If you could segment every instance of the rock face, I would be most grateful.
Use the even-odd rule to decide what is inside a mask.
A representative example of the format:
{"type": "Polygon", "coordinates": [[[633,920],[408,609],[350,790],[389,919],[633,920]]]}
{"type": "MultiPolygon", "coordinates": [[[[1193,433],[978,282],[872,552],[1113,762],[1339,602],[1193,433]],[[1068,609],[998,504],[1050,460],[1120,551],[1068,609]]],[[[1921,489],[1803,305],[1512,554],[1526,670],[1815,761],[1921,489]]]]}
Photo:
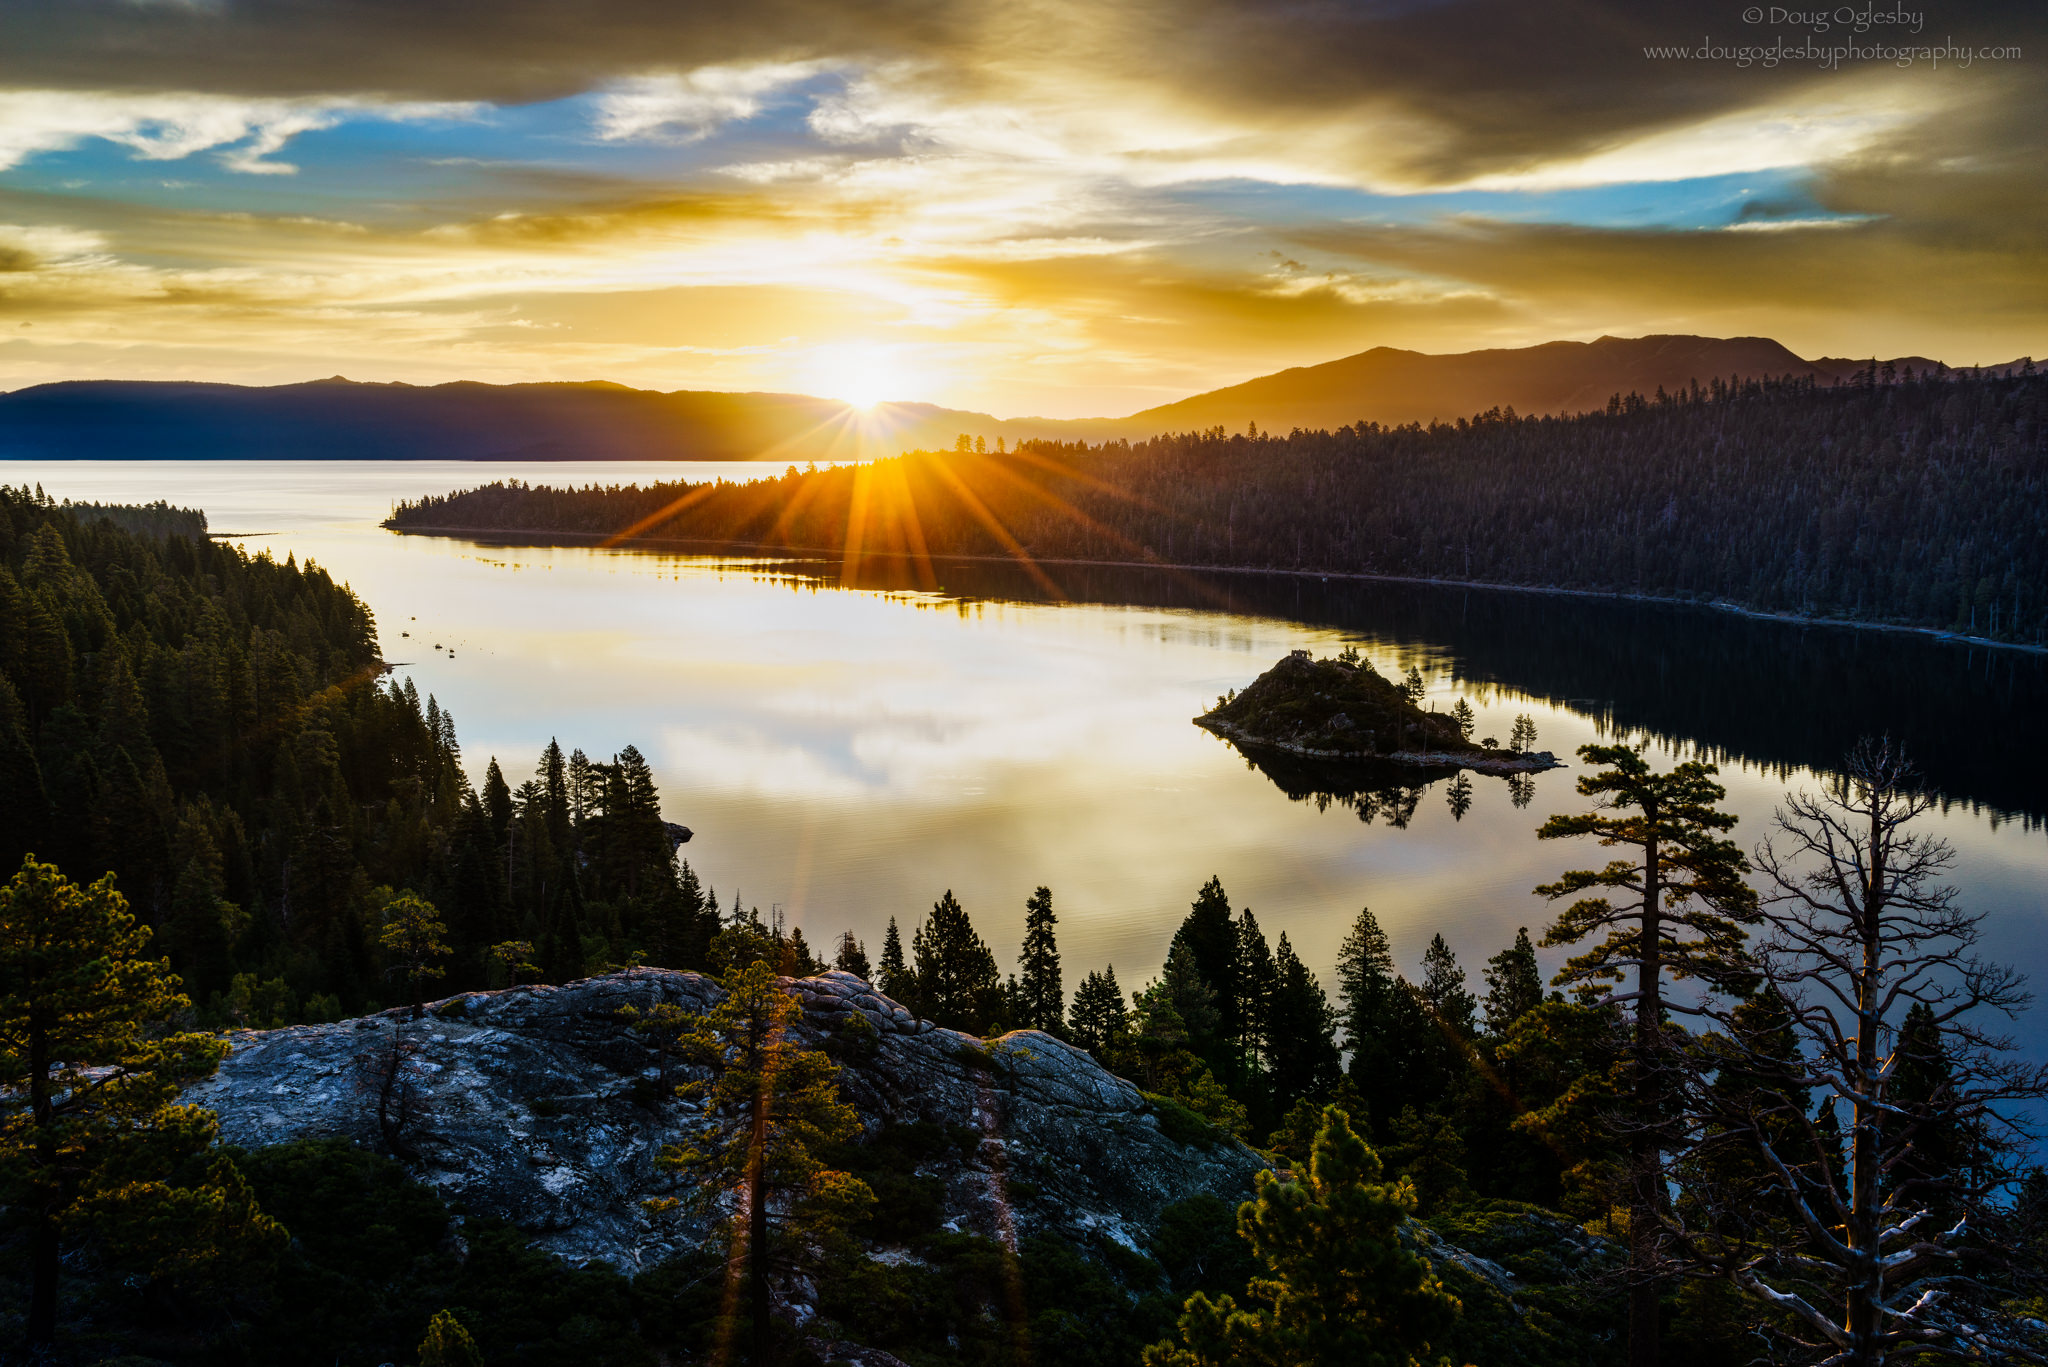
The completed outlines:
{"type": "MultiPolygon", "coordinates": [[[[723,995],[712,979],[686,971],[635,969],[568,984],[465,994],[437,1002],[419,1023],[402,1010],[335,1024],[239,1033],[218,1073],[186,1096],[218,1113],[225,1142],[252,1147],[304,1138],[337,1137],[398,1152],[414,1173],[466,1212],[508,1219],[572,1262],[605,1259],[628,1271],[652,1264],[704,1237],[688,1216],[648,1212],[645,1198],[680,1194],[684,1181],[655,1162],[663,1144],[681,1140],[700,1114],[659,1082],[659,1059],[650,1043],[626,1029],[618,1010],[666,1002],[704,1011],[723,995]]],[[[942,1168],[948,1224],[1009,1242],[1042,1230],[1092,1230],[1141,1246],[1167,1205],[1205,1191],[1231,1202],[1247,1195],[1264,1160],[1242,1145],[1159,1109],[1084,1053],[1037,1031],[1019,1031],[986,1042],[920,1020],[849,973],[784,981],[802,1002],[801,1035],[841,1057],[841,1088],[868,1128],[925,1122],[954,1136],[942,1168]],[[856,1013],[875,1029],[872,1035],[848,1024],[856,1013]]]]}

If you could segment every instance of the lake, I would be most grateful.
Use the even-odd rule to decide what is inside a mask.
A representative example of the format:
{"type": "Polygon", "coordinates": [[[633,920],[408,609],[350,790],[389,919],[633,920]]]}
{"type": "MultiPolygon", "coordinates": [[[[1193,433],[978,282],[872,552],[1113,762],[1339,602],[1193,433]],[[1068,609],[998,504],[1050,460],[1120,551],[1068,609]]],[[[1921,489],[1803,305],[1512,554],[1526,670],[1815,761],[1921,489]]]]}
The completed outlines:
{"type": "MultiPolygon", "coordinates": [[[[403,537],[377,527],[394,500],[509,477],[556,484],[772,474],[760,465],[139,461],[0,464],[6,483],[41,483],[54,498],[194,505],[251,549],[315,560],[352,585],[376,614],[385,656],[453,712],[472,777],[495,755],[516,787],[551,736],[600,758],[636,744],[654,764],[667,816],[695,831],[683,854],[720,895],[781,912],[821,949],[851,927],[875,955],[890,916],[909,932],[946,888],[957,894],[1007,970],[1014,966],[1026,895],[1043,882],[1054,891],[1067,984],[1108,963],[1128,990],[1157,973],[1172,931],[1210,873],[1331,985],[1338,945],[1359,905],[1372,906],[1411,976],[1431,934],[1442,932],[1478,987],[1481,965],[1524,925],[1539,934],[1549,911],[1532,886],[1605,857],[1594,845],[1533,838],[1546,814],[1584,808],[1573,787],[1577,764],[1537,776],[1524,806],[1503,779],[1473,776],[1469,809],[1455,816],[1446,782],[1371,804],[1295,799],[1190,719],[1297,647],[1328,655],[1351,643],[1391,678],[1418,666],[1439,709],[1463,695],[1479,713],[1478,736],[1505,737],[1520,712],[1562,758],[1587,741],[1646,736],[1666,758],[1699,753],[1720,762],[1743,845],[1762,839],[1786,789],[1807,786],[1860,735],[1887,731],[1907,744],[1948,801],[1928,824],[1955,845],[1965,903],[1991,913],[1983,949],[2048,983],[2048,801],[2035,772],[2048,752],[2048,660],[1913,636],[1805,627],[1698,610],[1579,598],[1291,577],[1047,565],[1060,597],[1007,565],[940,564],[938,591],[918,590],[883,564],[841,583],[838,562],[403,537]]],[[[2019,1027],[2032,1053],[2048,1052],[2047,1008],[2019,1027]]]]}

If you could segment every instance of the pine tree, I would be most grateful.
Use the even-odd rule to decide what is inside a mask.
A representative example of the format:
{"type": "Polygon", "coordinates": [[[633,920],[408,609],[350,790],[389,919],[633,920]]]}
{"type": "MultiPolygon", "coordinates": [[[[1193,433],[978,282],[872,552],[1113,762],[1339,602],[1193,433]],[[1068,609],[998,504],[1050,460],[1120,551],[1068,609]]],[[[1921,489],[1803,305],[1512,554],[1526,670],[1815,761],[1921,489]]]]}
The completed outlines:
{"type": "Polygon", "coordinates": [[[813,954],[803,935],[801,927],[792,927],[785,940],[782,966],[783,976],[808,977],[825,971],[827,965],[813,954]]]}
{"type": "Polygon", "coordinates": [[[1059,1036],[1065,1033],[1066,1005],[1054,928],[1057,923],[1049,888],[1040,885],[1026,901],[1026,926],[1020,961],[1021,976],[1017,994],[1018,1017],[1010,1023],[1016,1028],[1033,1029],[1059,1036]]]}
{"type": "Polygon", "coordinates": [[[1466,987],[1466,975],[1441,933],[1432,936],[1423,958],[1424,975],[1418,990],[1433,1019],[1461,1040],[1469,1041],[1477,1036],[1477,1002],[1466,987]]]}
{"type": "Polygon", "coordinates": [[[710,1077],[676,1089],[704,1104],[704,1121],[687,1143],[665,1147],[659,1161],[695,1176],[697,1202],[712,1211],[729,1195],[741,1198],[728,1230],[734,1267],[745,1269],[752,1363],[767,1363],[770,1342],[769,1289],[772,1262],[800,1263],[810,1243],[865,1213],[875,1198],[863,1182],[825,1165],[822,1154],[860,1134],[859,1115],[839,1097],[836,1067],[822,1051],[800,1048],[789,1030],[799,1017],[798,999],[781,987],[770,964],[756,960],[724,975],[724,996],[711,1011],[692,1020],[676,1047],[710,1077]],[[770,1239],[779,1228],[784,1235],[779,1251],[770,1239]]]}
{"type": "Polygon", "coordinates": [[[1129,1033],[1129,1015],[1112,965],[1100,973],[1090,971],[1075,992],[1068,1024],[1068,1037],[1073,1044],[1102,1060],[1106,1052],[1129,1033]]]}
{"type": "Polygon", "coordinates": [[[1884,1194],[1898,1200],[1924,1203],[1944,1216],[1954,1215],[1952,1193],[1970,1187],[1975,1156],[1969,1126],[1958,1118],[1955,1073],[1946,1040],[1932,1004],[1918,1000],[1910,1006],[1897,1032],[1888,1100],[1896,1109],[1895,1127],[1901,1137],[1892,1141],[1901,1151],[1884,1172],[1879,1185],[1884,1194]]]}
{"type": "Polygon", "coordinates": [[[1270,1007],[1279,979],[1273,956],[1251,909],[1243,909],[1237,923],[1237,1012],[1238,1028],[1234,1077],[1244,1082],[1249,1090],[1263,1072],[1269,1053],[1270,1007]]]}
{"type": "Polygon", "coordinates": [[[916,985],[908,970],[896,920],[892,916],[886,930],[884,944],[874,985],[884,995],[909,1008],[915,1014],[917,1009],[914,1000],[916,985]]]}
{"type": "Polygon", "coordinates": [[[1214,1050],[1203,1054],[1214,1070],[1227,1081],[1237,1077],[1235,1050],[1242,1028],[1238,959],[1238,931],[1228,897],[1219,878],[1213,875],[1202,888],[1174,937],[1173,946],[1185,945],[1191,953],[1199,976],[1213,991],[1220,1016],[1214,1050]]]}
{"type": "Polygon", "coordinates": [[[418,1349],[419,1367],[484,1367],[484,1359],[472,1336],[451,1311],[444,1309],[435,1314],[418,1349]]]}
{"type": "Polygon", "coordinates": [[[1519,928],[1513,945],[1490,958],[1484,974],[1487,990],[1482,1006],[1486,1034],[1497,1040],[1505,1038],[1514,1023],[1543,1001],[1543,986],[1540,967],[1526,928],[1519,928]]]}
{"type": "Polygon", "coordinates": [[[833,966],[865,981],[870,979],[871,968],[864,947],[849,928],[841,934],[835,954],[833,966]]]}
{"type": "Polygon", "coordinates": [[[433,905],[409,891],[396,896],[385,908],[379,942],[391,957],[390,973],[405,975],[412,999],[412,1019],[420,1020],[424,1013],[424,989],[427,982],[444,976],[445,971],[438,962],[451,952],[441,938],[448,932],[433,905]]]}
{"type": "Polygon", "coordinates": [[[1275,950],[1276,984],[1269,1008],[1269,1033],[1271,1104],[1275,1112],[1284,1115],[1299,1101],[1319,1102],[1328,1098],[1338,1083],[1340,1055],[1335,1041],[1336,1017],[1321,986],[1293,950],[1284,932],[1275,950]]]}
{"type": "Polygon", "coordinates": [[[1536,891],[1554,901],[1590,892],[1569,905],[1544,935],[1544,946],[1570,945],[1602,934],[1592,949],[1571,959],[1559,980],[1589,987],[1634,978],[1626,1000],[1633,1007],[1635,1084],[1632,1153],[1629,1348],[1631,1367],[1654,1367],[1659,1355],[1659,1284],[1663,1255],[1659,1225],[1664,1198],[1663,1153],[1669,1142],[1657,1131],[1674,1110],[1663,1081],[1666,1056],[1664,983],[1666,975],[1702,978],[1715,985],[1732,982],[1747,968],[1743,926],[1757,920],[1755,893],[1742,881],[1749,865],[1737,846],[1721,836],[1737,819],[1713,806],[1725,796],[1712,764],[1690,760],[1661,775],[1652,771],[1639,748],[1585,745],[1577,752],[1589,765],[1606,766],[1577,780],[1578,792],[1598,800],[1598,810],[1577,816],[1552,816],[1537,832],[1543,840],[1594,835],[1605,846],[1629,846],[1633,854],[1597,870],[1575,870],[1536,891]]]}
{"type": "Polygon", "coordinates": [[[81,889],[53,867],[30,859],[0,892],[0,1082],[18,1101],[0,1120],[0,1192],[12,1216],[27,1225],[31,1288],[24,1333],[31,1352],[47,1352],[56,1333],[63,1236],[80,1225],[94,1225],[145,1282],[180,1264],[188,1268],[275,1256],[288,1236],[256,1208],[232,1163],[224,1158],[203,1169],[199,1181],[173,1181],[179,1169],[201,1164],[217,1130],[210,1113],[176,1104],[180,1089],[212,1074],[227,1049],[221,1039],[178,1029],[190,1004],[164,962],[143,958],[151,933],[136,922],[110,876],[81,889]]]}
{"type": "Polygon", "coordinates": [[[481,797],[482,804],[489,818],[493,844],[497,848],[503,849],[508,837],[514,809],[511,793],[496,758],[492,756],[488,762],[481,797]]]}
{"type": "Polygon", "coordinates": [[[1338,968],[1342,1026],[1349,1055],[1346,1073],[1365,1102],[1366,1115],[1375,1133],[1383,1133],[1402,1107],[1416,1099],[1412,1082],[1418,1063],[1432,1047],[1436,1034],[1423,1015],[1415,991],[1395,970],[1388,940],[1369,908],[1362,908],[1340,949],[1338,968]]]}
{"type": "Polygon", "coordinates": [[[1380,1159],[1354,1132],[1343,1110],[1327,1107],[1307,1171],[1283,1184],[1270,1170],[1259,1173],[1257,1199],[1239,1207],[1238,1229],[1265,1270],[1246,1290],[1254,1305],[1241,1310],[1230,1295],[1214,1301],[1200,1291],[1189,1299],[1179,1322],[1179,1342],[1156,1343],[1143,1354],[1146,1367],[1415,1367],[1443,1360],[1433,1354],[1460,1312],[1460,1303],[1438,1283],[1423,1258],[1404,1247],[1400,1229],[1417,1204],[1412,1185],[1384,1183],[1380,1159]]]}
{"type": "Polygon", "coordinates": [[[1476,714],[1467,700],[1461,695],[1455,702],[1451,710],[1451,715],[1458,727],[1461,735],[1467,741],[1471,741],[1476,723],[1476,714]]]}
{"type": "Polygon", "coordinates": [[[920,1012],[935,1023],[971,1034],[985,1034],[1002,1009],[1000,976],[993,956],[974,929],[966,913],[949,888],[934,905],[930,918],[913,934],[913,969],[920,1012]]]}
{"type": "Polygon", "coordinates": [[[1217,1005],[1215,991],[1201,978],[1191,947],[1177,941],[1171,949],[1160,979],[1146,991],[1148,996],[1156,991],[1170,1005],[1175,1016],[1182,1024],[1189,1048],[1199,1055],[1213,1044],[1221,1028],[1222,1017],[1217,1005]]]}

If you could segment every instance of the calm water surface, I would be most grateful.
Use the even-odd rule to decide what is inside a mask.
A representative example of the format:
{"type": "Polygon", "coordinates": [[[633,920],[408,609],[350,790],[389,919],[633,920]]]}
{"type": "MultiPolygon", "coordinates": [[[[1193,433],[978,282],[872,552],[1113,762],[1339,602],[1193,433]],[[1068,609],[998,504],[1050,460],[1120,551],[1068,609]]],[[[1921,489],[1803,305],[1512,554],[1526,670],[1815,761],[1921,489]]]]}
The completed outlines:
{"type": "MultiPolygon", "coordinates": [[[[1774,805],[1863,732],[1889,730],[1909,744],[1952,803],[1931,823],[1959,849],[1956,880],[1970,904],[1992,912],[1985,949],[2048,982],[2048,805],[2037,776],[2048,747],[2048,669],[2040,658],[1882,634],[1806,629],[1703,612],[1546,597],[1267,577],[1049,567],[1067,602],[998,565],[941,566],[939,593],[891,582],[888,566],[845,586],[835,563],[494,544],[390,534],[376,525],[396,499],[508,477],[558,484],[768,474],[758,466],[351,463],[18,462],[0,466],[0,480],[42,483],[54,497],[195,505],[248,546],[315,560],[351,584],[376,613],[386,657],[453,711],[473,777],[494,754],[516,787],[551,736],[600,757],[635,743],[656,767],[667,816],[696,831],[684,854],[722,896],[782,911],[819,947],[850,926],[875,954],[891,915],[908,931],[947,887],[955,890],[1007,968],[1013,964],[1027,894],[1041,882],[1053,888],[1069,987],[1087,969],[1113,963],[1127,989],[1154,975],[1189,900],[1212,872],[1275,938],[1284,931],[1327,985],[1350,917],[1371,904],[1411,974],[1431,933],[1442,931],[1477,982],[1482,961],[1548,912],[1529,888],[1603,855],[1592,845],[1537,843],[1532,832],[1547,813],[1579,809],[1572,767],[1535,777],[1531,804],[1517,808],[1505,780],[1474,776],[1469,811],[1455,819],[1442,781],[1421,792],[1405,825],[1289,795],[1190,718],[1297,646],[1325,655],[1353,643],[1390,677],[1420,666],[1439,708],[1464,695],[1479,713],[1479,734],[1505,737],[1519,711],[1537,720],[1541,746],[1561,754],[1614,734],[1647,735],[1666,753],[1718,758],[1745,845],[1765,836],[1774,805]]],[[[2019,1031],[2036,1054],[2048,1043],[2047,1007],[2019,1031]]]]}

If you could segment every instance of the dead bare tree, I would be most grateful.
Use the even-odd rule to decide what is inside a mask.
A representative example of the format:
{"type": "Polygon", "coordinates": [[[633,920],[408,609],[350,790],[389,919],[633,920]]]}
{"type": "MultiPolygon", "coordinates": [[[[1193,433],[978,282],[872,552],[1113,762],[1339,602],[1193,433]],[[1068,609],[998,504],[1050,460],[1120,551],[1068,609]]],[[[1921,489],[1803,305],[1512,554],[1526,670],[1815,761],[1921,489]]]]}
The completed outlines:
{"type": "Polygon", "coordinates": [[[373,1111],[379,1135],[387,1152],[401,1160],[414,1157],[409,1138],[425,1110],[424,1086],[426,1073],[418,1056],[422,1048],[395,1019],[388,1037],[379,1030],[368,1048],[354,1056],[357,1092],[365,1097],[373,1111]]]}
{"type": "Polygon", "coordinates": [[[1986,1272],[1999,1257],[1981,1229],[1997,1216],[2025,1135],[2012,1103],[2048,1094],[2048,1068],[2022,1064],[1988,1024],[2013,1016],[2029,1002],[2018,974],[1975,954],[1981,915],[1962,909],[1946,877],[1955,860],[1949,844],[1911,827],[1935,803],[1899,749],[1888,741],[1861,742],[1820,795],[1791,796],[1754,861],[1766,878],[1765,932],[1753,950],[1762,985],[1745,1020],[1724,1009],[1722,1034],[1698,1053],[1697,1146],[1676,1174],[1687,1195],[1673,1209],[1673,1239],[1698,1269],[1718,1272],[1765,1306],[1784,1355],[1815,1367],[1876,1367],[1939,1356],[2003,1362],[2048,1362],[2048,1335],[2040,1324],[2005,1312],[1986,1272]],[[1835,1126],[1847,1114],[1846,1147],[1835,1126]]]}

